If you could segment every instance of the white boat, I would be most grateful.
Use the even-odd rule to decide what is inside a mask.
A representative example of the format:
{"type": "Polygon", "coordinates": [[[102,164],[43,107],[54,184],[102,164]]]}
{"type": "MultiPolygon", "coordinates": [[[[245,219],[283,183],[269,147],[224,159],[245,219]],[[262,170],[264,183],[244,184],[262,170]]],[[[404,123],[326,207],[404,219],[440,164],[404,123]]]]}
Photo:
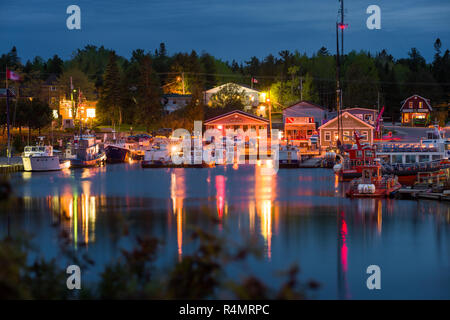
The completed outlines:
{"type": "Polygon", "coordinates": [[[53,171],[65,169],[70,167],[70,161],[60,161],[60,157],[53,155],[53,146],[47,146],[39,145],[37,146],[26,146],[23,153],[22,160],[24,167],[24,171],[53,171]]]}
{"type": "Polygon", "coordinates": [[[417,163],[426,163],[450,158],[450,141],[444,138],[444,134],[436,127],[426,132],[427,136],[418,143],[404,143],[384,144],[377,146],[377,156],[381,158],[385,163],[393,165],[396,164],[400,164],[407,165],[417,163]]]}
{"type": "Polygon", "coordinates": [[[299,167],[300,161],[299,150],[297,147],[289,145],[285,145],[287,146],[280,146],[279,153],[279,168],[295,168],[299,167]]]}
{"type": "Polygon", "coordinates": [[[150,150],[145,151],[144,155],[144,159],[141,164],[142,167],[162,167],[167,166],[172,164],[171,157],[171,151],[168,144],[154,144],[150,150]]]}

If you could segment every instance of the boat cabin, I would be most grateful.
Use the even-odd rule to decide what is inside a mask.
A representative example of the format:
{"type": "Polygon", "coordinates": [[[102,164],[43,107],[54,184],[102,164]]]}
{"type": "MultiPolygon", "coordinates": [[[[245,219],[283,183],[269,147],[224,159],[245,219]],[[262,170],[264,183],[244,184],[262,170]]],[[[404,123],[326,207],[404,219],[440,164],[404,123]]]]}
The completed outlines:
{"type": "Polygon", "coordinates": [[[25,157],[40,156],[52,156],[53,154],[53,147],[51,146],[26,146],[24,149],[24,155],[25,157]]]}

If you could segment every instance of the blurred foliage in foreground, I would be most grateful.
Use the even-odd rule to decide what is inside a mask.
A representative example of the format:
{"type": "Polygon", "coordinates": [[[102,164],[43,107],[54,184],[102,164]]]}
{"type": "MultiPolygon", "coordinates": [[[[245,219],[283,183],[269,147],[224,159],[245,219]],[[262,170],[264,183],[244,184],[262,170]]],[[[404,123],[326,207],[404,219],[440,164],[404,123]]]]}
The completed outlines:
{"type": "MultiPolygon", "coordinates": [[[[307,294],[318,288],[319,284],[313,281],[303,283],[299,281],[299,268],[295,264],[279,275],[285,278],[280,287],[276,289],[270,287],[255,276],[248,275],[240,279],[230,278],[225,269],[232,264],[244,263],[248,257],[261,257],[261,251],[253,245],[247,245],[243,247],[232,245],[225,239],[195,227],[190,236],[195,248],[192,253],[185,256],[168,269],[160,270],[155,265],[162,242],[158,239],[150,237],[138,238],[134,250],[122,250],[121,257],[103,268],[97,282],[85,284],[82,279],[82,290],[68,290],[66,284],[68,275],[62,266],[61,259],[81,267],[82,274],[96,263],[87,256],[78,254],[72,250],[70,236],[64,231],[59,234],[60,257],[46,260],[41,257],[42,252],[32,245],[32,238],[23,235],[19,237],[6,237],[0,241],[0,299],[305,299],[307,294]]],[[[3,180],[0,183],[0,204],[17,200],[8,198],[11,189],[7,181],[3,180]]],[[[211,217],[212,223],[219,222],[211,217]]],[[[5,215],[7,210],[1,210],[5,215]]]]}

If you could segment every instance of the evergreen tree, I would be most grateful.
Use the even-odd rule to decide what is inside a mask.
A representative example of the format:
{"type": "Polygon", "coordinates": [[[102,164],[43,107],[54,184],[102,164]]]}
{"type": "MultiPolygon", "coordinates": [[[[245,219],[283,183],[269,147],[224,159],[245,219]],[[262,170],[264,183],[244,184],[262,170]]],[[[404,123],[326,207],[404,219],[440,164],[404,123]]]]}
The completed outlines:
{"type": "Polygon", "coordinates": [[[160,92],[159,81],[152,67],[152,62],[149,55],[145,55],[139,62],[139,80],[137,88],[136,97],[137,110],[136,111],[136,122],[145,126],[148,132],[152,127],[156,127],[162,115],[162,108],[160,98],[160,92]]]}
{"type": "Polygon", "coordinates": [[[107,64],[103,78],[103,85],[100,97],[98,104],[102,119],[112,121],[113,123],[117,123],[122,124],[122,120],[123,116],[122,111],[122,88],[121,77],[117,61],[117,57],[114,51],[110,53],[108,64],[107,64]]]}

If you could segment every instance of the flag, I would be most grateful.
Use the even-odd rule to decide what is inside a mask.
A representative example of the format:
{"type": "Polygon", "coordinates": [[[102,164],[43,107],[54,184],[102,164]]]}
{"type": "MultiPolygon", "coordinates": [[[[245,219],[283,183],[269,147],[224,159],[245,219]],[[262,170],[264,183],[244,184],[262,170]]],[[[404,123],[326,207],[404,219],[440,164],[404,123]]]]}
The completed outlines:
{"type": "Polygon", "coordinates": [[[7,76],[7,80],[8,79],[16,81],[19,81],[21,79],[19,74],[13,71],[6,69],[7,76]]]}
{"type": "Polygon", "coordinates": [[[257,79],[252,77],[252,83],[258,83],[258,80],[257,79]]]}

